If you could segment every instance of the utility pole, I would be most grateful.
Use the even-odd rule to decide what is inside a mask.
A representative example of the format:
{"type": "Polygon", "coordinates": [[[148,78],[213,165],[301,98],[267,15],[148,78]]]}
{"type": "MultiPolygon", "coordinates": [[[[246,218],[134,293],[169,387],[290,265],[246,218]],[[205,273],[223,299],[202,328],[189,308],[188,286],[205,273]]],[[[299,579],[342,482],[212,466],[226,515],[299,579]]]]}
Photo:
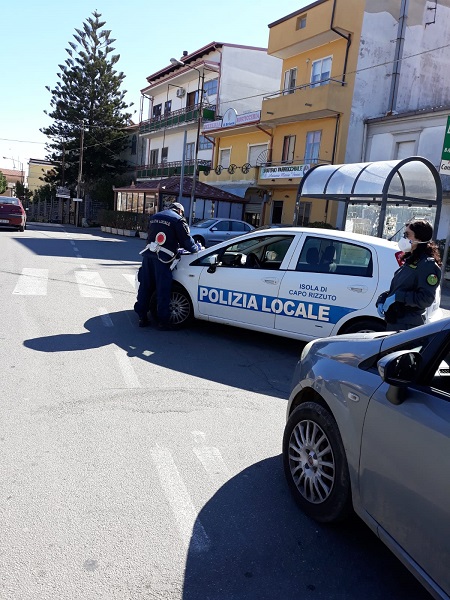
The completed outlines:
{"type": "Polygon", "coordinates": [[[81,195],[81,189],[83,166],[83,162],[84,140],[84,121],[82,118],[80,121],[81,126],[80,137],[80,148],[79,167],[77,185],[77,198],[78,200],[76,204],[76,209],[75,226],[78,227],[79,225],[79,206],[81,195]]]}

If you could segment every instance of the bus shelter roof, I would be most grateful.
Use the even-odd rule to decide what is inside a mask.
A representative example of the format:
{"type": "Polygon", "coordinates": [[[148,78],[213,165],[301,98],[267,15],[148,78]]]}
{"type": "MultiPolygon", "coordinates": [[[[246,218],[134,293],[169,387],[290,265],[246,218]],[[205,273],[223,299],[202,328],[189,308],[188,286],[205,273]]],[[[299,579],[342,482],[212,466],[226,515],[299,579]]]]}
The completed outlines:
{"type": "Polygon", "coordinates": [[[439,208],[442,202],[442,186],[438,171],[431,162],[422,157],[409,157],[402,160],[394,160],[363,163],[353,163],[337,165],[332,164],[318,165],[310,169],[303,178],[299,187],[299,196],[304,197],[330,199],[345,201],[380,201],[385,203],[396,202],[403,202],[426,205],[437,204],[439,208]]]}

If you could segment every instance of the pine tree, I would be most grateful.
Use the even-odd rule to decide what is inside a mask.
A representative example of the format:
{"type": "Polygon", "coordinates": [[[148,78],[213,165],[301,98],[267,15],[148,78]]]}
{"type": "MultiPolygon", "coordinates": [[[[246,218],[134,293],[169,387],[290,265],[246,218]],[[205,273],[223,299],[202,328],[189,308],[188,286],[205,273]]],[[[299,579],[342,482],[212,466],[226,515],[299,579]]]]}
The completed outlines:
{"type": "Polygon", "coordinates": [[[0,170],[0,194],[3,194],[7,189],[7,182],[6,178],[2,172],[0,170]]]}
{"type": "Polygon", "coordinates": [[[125,111],[133,104],[126,104],[124,99],[126,92],[119,89],[125,78],[124,74],[114,69],[121,55],[113,55],[114,49],[110,30],[102,29],[107,21],[100,21],[101,14],[95,11],[84,23],[82,29],[75,29],[74,39],[76,43],[70,41],[66,50],[69,56],[64,63],[59,65],[58,81],[52,90],[49,86],[45,87],[52,95],[50,104],[51,112],[44,111],[54,121],[51,125],[40,130],[50,139],[46,147],[48,160],[62,167],[58,179],[64,171],[64,184],[75,190],[78,181],[80,158],[80,143],[83,135],[82,178],[84,183],[82,191],[87,192],[102,178],[119,174],[126,170],[126,162],[119,159],[119,155],[129,143],[125,128],[130,122],[131,115],[125,111]]]}

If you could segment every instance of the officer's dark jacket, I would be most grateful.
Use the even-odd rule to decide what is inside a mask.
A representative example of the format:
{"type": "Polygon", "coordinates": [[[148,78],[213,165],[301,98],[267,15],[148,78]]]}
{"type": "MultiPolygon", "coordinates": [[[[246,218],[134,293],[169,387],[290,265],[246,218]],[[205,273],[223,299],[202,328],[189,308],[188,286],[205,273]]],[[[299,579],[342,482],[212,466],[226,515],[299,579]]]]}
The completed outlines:
{"type": "MultiPolygon", "coordinates": [[[[441,277],[441,271],[435,260],[426,253],[421,253],[418,258],[411,254],[406,258],[405,262],[394,274],[387,297],[395,293],[396,302],[392,305],[394,314],[397,313],[392,321],[399,323],[409,323],[417,325],[424,323],[423,315],[426,309],[433,304],[441,277]]],[[[385,318],[389,321],[391,308],[385,318]]]]}
{"type": "Polygon", "coordinates": [[[157,213],[149,217],[147,243],[155,242],[158,233],[164,233],[166,237],[165,241],[161,246],[176,254],[179,248],[183,248],[190,252],[197,252],[197,244],[191,236],[186,220],[173,210],[168,209],[157,213]]]}

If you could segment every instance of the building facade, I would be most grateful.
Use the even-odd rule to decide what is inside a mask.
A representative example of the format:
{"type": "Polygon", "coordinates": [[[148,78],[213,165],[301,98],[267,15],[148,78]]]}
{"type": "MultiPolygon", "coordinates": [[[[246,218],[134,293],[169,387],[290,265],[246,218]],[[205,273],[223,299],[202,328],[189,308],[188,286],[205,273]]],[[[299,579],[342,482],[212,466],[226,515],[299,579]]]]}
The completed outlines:
{"type": "Polygon", "coordinates": [[[213,42],[189,55],[186,51],[180,59],[171,59],[170,65],[147,77],[148,86],[141,90],[142,98],[139,134],[144,141],[137,171],[137,181],[181,174],[182,161],[184,157],[184,175],[194,175],[194,164],[199,172],[210,172],[214,154],[214,142],[201,133],[201,124],[214,121],[232,106],[240,113],[257,109],[262,95],[277,88],[281,69],[281,61],[267,54],[266,49],[213,42]]]}

